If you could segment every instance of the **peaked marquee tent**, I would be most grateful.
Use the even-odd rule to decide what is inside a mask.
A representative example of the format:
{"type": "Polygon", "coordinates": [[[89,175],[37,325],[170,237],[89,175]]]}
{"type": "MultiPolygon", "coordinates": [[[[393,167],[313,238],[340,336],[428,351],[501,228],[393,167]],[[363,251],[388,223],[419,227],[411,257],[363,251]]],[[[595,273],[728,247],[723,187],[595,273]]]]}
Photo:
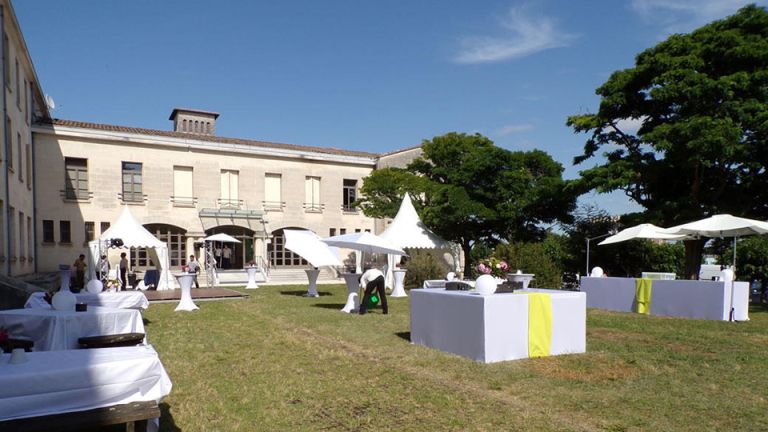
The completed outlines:
{"type": "Polygon", "coordinates": [[[175,289],[176,283],[170,272],[170,264],[167,244],[159,240],[137,221],[126,206],[117,221],[96,240],[89,242],[89,277],[92,279],[96,277],[95,271],[100,249],[99,244],[114,239],[120,239],[124,242],[122,248],[146,248],[150,258],[160,272],[157,290],[175,289]]]}
{"type": "MultiPolygon", "coordinates": [[[[405,192],[402,202],[397,214],[392,222],[389,226],[380,236],[403,249],[409,248],[432,249],[443,249],[451,251],[456,264],[458,262],[455,248],[453,244],[443,239],[431,231],[420,219],[413,205],[409,194],[405,192]]],[[[387,287],[393,287],[393,276],[392,271],[400,259],[400,255],[389,255],[387,273],[385,277],[387,287]]]]}

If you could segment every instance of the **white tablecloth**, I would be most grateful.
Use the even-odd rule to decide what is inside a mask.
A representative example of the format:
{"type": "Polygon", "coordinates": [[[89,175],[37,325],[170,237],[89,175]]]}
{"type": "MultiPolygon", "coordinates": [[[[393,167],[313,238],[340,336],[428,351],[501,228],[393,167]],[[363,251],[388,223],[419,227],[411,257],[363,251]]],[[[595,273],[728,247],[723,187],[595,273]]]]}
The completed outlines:
{"type": "MultiPolygon", "coordinates": [[[[652,284],[650,314],[654,315],[716,320],[729,320],[730,310],[731,284],[717,281],[671,280],[653,280],[652,284]]],[[[634,278],[600,277],[581,277],[581,291],[587,293],[587,307],[591,307],[616,311],[632,312],[636,311],[634,278]]],[[[748,320],[749,286],[748,282],[734,282],[733,304],[734,308],[734,319],[738,321],[748,320]]]]}
{"type": "Polygon", "coordinates": [[[28,362],[19,364],[7,364],[11,354],[0,355],[0,420],[6,420],[85,410],[140,401],[159,401],[171,392],[172,384],[155,350],[150,346],[74,350],[27,353],[28,362]]]}
{"type": "MultiPolygon", "coordinates": [[[[119,292],[103,292],[95,294],[91,293],[75,293],[77,303],[86,303],[90,306],[99,306],[124,309],[133,309],[146,310],[150,304],[142,291],[121,291],[119,292]]],[[[24,308],[51,308],[50,304],[44,300],[45,292],[36,292],[31,294],[26,303],[24,308]]]]}
{"type": "Polygon", "coordinates": [[[520,292],[541,292],[550,294],[552,306],[552,334],[550,354],[583,353],[586,349],[586,297],[583,293],[536,289],[521,290],[516,293],[495,294],[486,296],[464,291],[448,291],[437,289],[411,290],[410,300],[411,336],[412,343],[442,350],[487,363],[528,357],[528,296],[520,292]]]}
{"type": "Polygon", "coordinates": [[[120,309],[90,306],[86,312],[61,311],[34,308],[7,310],[0,311],[0,327],[7,328],[11,337],[17,337],[33,339],[35,351],[45,351],[75,349],[79,347],[78,341],[79,337],[131,333],[145,333],[142,317],[139,311],[134,309],[120,309]]]}

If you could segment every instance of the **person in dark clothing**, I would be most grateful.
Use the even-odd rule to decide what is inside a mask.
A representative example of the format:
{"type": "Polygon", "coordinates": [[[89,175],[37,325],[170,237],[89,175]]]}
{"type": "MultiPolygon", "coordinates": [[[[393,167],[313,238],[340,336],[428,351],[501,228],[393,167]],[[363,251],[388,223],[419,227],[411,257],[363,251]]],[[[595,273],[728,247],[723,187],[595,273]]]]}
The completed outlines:
{"type": "Polygon", "coordinates": [[[360,287],[365,289],[363,300],[360,305],[359,312],[362,315],[367,313],[367,309],[366,306],[370,300],[371,296],[376,289],[382,305],[383,314],[388,314],[388,308],[385,290],[385,283],[384,274],[379,270],[375,268],[370,268],[363,273],[360,278],[360,287]]]}
{"type": "Polygon", "coordinates": [[[119,289],[123,291],[127,290],[127,280],[126,278],[129,267],[129,263],[127,259],[127,255],[124,251],[120,256],[119,269],[119,275],[121,283],[121,288],[119,289]]]}

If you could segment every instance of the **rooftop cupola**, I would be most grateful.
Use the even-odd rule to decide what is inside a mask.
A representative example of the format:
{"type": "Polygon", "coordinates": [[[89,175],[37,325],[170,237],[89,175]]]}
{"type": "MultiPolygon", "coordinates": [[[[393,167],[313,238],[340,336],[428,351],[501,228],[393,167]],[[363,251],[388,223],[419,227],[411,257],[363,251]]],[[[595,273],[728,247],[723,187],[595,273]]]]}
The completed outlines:
{"type": "Polygon", "coordinates": [[[174,122],[174,132],[209,135],[215,135],[215,124],[218,117],[219,113],[207,111],[181,108],[174,108],[169,118],[174,122]]]}

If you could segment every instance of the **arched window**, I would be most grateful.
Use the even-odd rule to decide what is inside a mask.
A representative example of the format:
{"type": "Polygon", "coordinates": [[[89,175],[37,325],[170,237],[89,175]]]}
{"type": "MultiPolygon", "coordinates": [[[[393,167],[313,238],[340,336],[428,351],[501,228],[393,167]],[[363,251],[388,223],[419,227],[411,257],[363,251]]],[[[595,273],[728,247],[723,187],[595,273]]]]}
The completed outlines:
{"type": "Polygon", "coordinates": [[[195,133],[199,133],[199,121],[195,121],[194,124],[194,131],[195,133]]]}
{"type": "MultiPolygon", "coordinates": [[[[161,241],[167,243],[170,263],[171,267],[179,267],[185,265],[187,257],[186,242],[186,230],[176,226],[165,224],[148,224],[143,226],[151,233],[161,241]]],[[[153,267],[146,249],[142,248],[138,248],[131,251],[132,266],[144,268],[153,267]]],[[[161,263],[154,263],[155,266],[161,263]]]]}
{"type": "MultiPolygon", "coordinates": [[[[306,267],[309,263],[300,256],[285,248],[285,237],[282,229],[272,232],[272,240],[267,246],[268,254],[271,266],[278,267],[306,267]]],[[[295,228],[299,230],[304,228],[295,228]]]]}
{"type": "Polygon", "coordinates": [[[182,122],[182,131],[188,131],[188,128],[187,121],[185,118],[182,122]]]}

